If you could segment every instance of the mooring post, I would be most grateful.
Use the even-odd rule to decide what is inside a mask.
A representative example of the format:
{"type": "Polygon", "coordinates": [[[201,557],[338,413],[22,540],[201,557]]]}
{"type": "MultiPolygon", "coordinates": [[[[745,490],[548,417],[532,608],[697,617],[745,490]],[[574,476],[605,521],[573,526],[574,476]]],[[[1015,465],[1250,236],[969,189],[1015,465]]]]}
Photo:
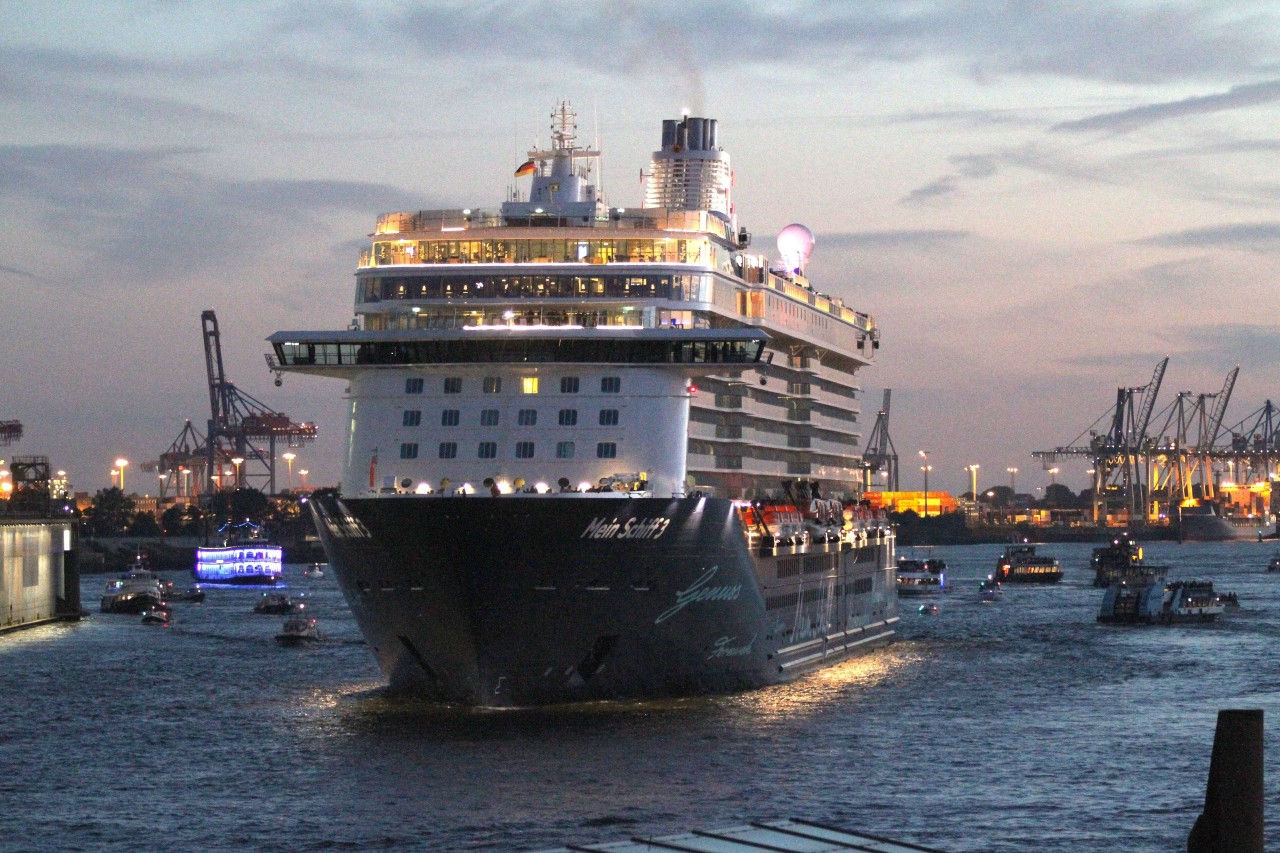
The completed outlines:
{"type": "Polygon", "coordinates": [[[1229,709],[1219,711],[1212,752],[1204,809],[1195,822],[1188,837],[1187,853],[1263,853],[1264,819],[1263,711],[1259,709],[1229,709]]]}

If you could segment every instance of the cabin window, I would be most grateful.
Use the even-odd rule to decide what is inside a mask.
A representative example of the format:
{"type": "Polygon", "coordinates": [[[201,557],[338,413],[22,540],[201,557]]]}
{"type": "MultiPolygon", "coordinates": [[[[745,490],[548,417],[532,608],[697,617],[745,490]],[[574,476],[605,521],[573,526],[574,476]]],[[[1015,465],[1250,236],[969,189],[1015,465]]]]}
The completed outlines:
{"type": "Polygon", "coordinates": [[[421,424],[421,410],[404,410],[403,415],[403,426],[408,427],[415,427],[421,424]]]}
{"type": "Polygon", "coordinates": [[[535,394],[539,393],[539,386],[538,377],[523,377],[521,380],[521,392],[524,394],[535,394]]]}
{"type": "Polygon", "coordinates": [[[439,446],[439,458],[444,459],[452,459],[457,457],[457,442],[441,442],[439,446]]]}
{"type": "Polygon", "coordinates": [[[601,393],[620,393],[620,377],[602,377],[601,382],[601,393]]]}
{"type": "Polygon", "coordinates": [[[478,457],[482,459],[492,459],[497,457],[497,446],[496,442],[480,442],[478,449],[478,457]]]}
{"type": "Polygon", "coordinates": [[[577,424],[578,414],[577,409],[560,409],[558,421],[560,426],[574,426],[577,424]]]}
{"type": "Polygon", "coordinates": [[[501,377],[485,377],[483,383],[483,392],[491,394],[500,393],[502,382],[501,377]]]}
{"type": "Polygon", "coordinates": [[[420,394],[424,392],[424,379],[420,377],[412,377],[405,380],[405,393],[410,394],[420,394]]]}
{"type": "Polygon", "coordinates": [[[518,426],[535,426],[537,423],[537,411],[534,409],[522,409],[518,411],[518,426]]]}
{"type": "Polygon", "coordinates": [[[444,379],[444,393],[449,394],[457,394],[462,392],[462,377],[448,377],[444,379]]]}
{"type": "Polygon", "coordinates": [[[418,458],[419,452],[419,446],[417,442],[411,443],[402,443],[400,446],[400,459],[414,459],[418,458]]]}
{"type": "Polygon", "coordinates": [[[454,409],[447,409],[442,411],[441,426],[447,427],[458,426],[460,422],[460,410],[454,409]]]}
{"type": "Polygon", "coordinates": [[[561,377],[560,386],[561,393],[568,394],[575,394],[579,392],[579,377],[561,377]]]}
{"type": "Polygon", "coordinates": [[[619,422],[619,410],[615,409],[602,409],[599,413],[599,425],[604,426],[616,426],[619,422]]]}
{"type": "Polygon", "coordinates": [[[534,457],[535,447],[534,442],[526,441],[516,442],[515,449],[515,457],[518,459],[529,459],[534,457]]]}
{"type": "Polygon", "coordinates": [[[574,458],[575,452],[575,443],[572,441],[562,441],[557,443],[556,450],[556,458],[561,459],[570,459],[574,458]]]}
{"type": "Polygon", "coordinates": [[[481,411],[480,422],[482,426],[496,426],[499,424],[500,416],[498,409],[485,409],[481,411]]]}
{"type": "Polygon", "coordinates": [[[597,444],[597,458],[608,459],[616,458],[617,454],[617,446],[615,442],[601,442],[597,444]]]}

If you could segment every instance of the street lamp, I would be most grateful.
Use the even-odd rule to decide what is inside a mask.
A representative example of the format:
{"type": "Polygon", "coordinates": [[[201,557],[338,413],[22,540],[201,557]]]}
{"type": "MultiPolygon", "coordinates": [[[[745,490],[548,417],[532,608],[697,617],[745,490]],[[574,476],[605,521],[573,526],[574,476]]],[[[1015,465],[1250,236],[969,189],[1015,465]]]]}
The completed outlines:
{"type": "Polygon", "coordinates": [[[1053,467],[1048,469],[1048,472],[1051,476],[1051,485],[1056,485],[1056,475],[1059,471],[1059,468],[1053,467]]]}
{"type": "Polygon", "coordinates": [[[975,502],[978,500],[978,494],[976,486],[977,481],[976,479],[978,470],[980,466],[977,464],[971,464],[963,469],[970,472],[971,478],[971,493],[972,497],[975,502]]]}
{"type": "Polygon", "coordinates": [[[1018,472],[1018,468],[1014,467],[1008,467],[1007,471],[1010,475],[1011,490],[1015,496],[1016,494],[1016,475],[1018,472]]]}
{"type": "Polygon", "coordinates": [[[127,459],[123,458],[119,458],[115,460],[115,464],[119,470],[119,486],[122,493],[125,491],[125,468],[129,463],[127,459]]]}
{"type": "Polygon", "coordinates": [[[306,479],[309,472],[308,469],[300,469],[301,483],[302,490],[306,492],[306,479]]]}
{"type": "Polygon", "coordinates": [[[287,475],[289,488],[292,489],[292,464],[297,455],[292,452],[285,452],[281,457],[286,461],[287,467],[287,475]]]}
{"type": "Polygon", "coordinates": [[[925,464],[920,468],[924,474],[924,516],[928,518],[928,495],[929,491],[928,482],[928,474],[932,467],[928,464],[928,460],[930,451],[926,450],[920,450],[919,454],[925,464]]]}
{"type": "Polygon", "coordinates": [[[119,483],[119,476],[121,472],[117,469],[114,468],[110,470],[111,484],[112,482],[113,487],[118,487],[119,483]]]}
{"type": "Polygon", "coordinates": [[[245,461],[243,457],[237,457],[232,457],[231,461],[235,468],[235,485],[237,489],[241,487],[240,467],[243,463],[245,461]]]}

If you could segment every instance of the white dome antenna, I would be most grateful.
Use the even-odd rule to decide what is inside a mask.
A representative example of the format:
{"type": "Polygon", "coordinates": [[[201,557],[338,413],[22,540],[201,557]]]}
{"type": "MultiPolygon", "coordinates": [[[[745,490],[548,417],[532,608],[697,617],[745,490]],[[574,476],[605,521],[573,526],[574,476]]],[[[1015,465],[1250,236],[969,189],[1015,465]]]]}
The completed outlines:
{"type": "Polygon", "coordinates": [[[785,227],[779,234],[777,238],[777,245],[783,264],[788,272],[802,274],[815,244],[816,239],[811,229],[802,224],[794,223],[785,227]]]}

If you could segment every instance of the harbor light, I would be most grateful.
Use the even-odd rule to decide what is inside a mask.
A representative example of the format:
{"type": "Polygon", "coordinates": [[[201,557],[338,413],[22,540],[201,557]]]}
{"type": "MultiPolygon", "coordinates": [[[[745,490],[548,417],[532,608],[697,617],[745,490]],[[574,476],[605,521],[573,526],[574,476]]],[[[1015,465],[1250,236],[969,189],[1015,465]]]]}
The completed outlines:
{"type": "Polygon", "coordinates": [[[127,459],[123,458],[117,458],[115,462],[119,475],[119,488],[123,493],[125,490],[125,468],[129,463],[127,459]]]}
{"type": "Polygon", "coordinates": [[[285,452],[281,457],[286,461],[288,482],[289,488],[292,489],[292,464],[297,455],[291,452],[285,452]]]}

